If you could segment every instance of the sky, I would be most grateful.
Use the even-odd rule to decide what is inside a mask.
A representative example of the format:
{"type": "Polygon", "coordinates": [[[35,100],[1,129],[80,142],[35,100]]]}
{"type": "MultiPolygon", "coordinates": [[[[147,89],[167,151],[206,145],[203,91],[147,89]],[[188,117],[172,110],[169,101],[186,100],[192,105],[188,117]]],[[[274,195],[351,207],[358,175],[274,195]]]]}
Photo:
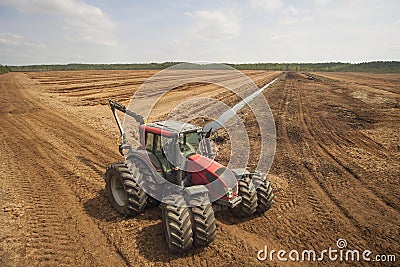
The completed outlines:
{"type": "Polygon", "coordinates": [[[177,0],[173,1],[153,0],[146,1],[128,0],[0,0],[0,64],[7,65],[86,63],[138,63],[174,61],[189,62],[245,63],[268,62],[284,63],[347,62],[354,63],[372,61],[400,61],[400,0],[305,0],[301,1],[283,0],[177,0]]]}

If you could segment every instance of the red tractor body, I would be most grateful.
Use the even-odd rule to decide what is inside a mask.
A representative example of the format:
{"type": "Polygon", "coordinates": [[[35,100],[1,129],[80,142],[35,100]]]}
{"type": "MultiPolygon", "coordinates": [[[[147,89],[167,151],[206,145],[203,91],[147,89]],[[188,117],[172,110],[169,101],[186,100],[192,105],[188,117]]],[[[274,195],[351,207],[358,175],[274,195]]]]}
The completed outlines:
{"type": "Polygon", "coordinates": [[[143,118],[129,110],[120,104],[110,100],[110,105],[119,128],[122,139],[119,151],[125,157],[125,161],[111,164],[107,169],[105,179],[110,202],[119,213],[130,216],[136,215],[144,211],[146,207],[159,205],[162,211],[163,222],[168,246],[172,252],[181,252],[193,246],[205,246],[214,240],[216,226],[214,212],[223,209],[229,209],[237,217],[251,216],[257,213],[261,214],[271,208],[274,196],[269,182],[265,175],[257,172],[251,173],[244,169],[231,170],[214,160],[215,154],[210,144],[210,138],[211,130],[204,132],[203,128],[187,123],[169,120],[153,122],[146,124],[143,118]],[[120,110],[140,123],[139,129],[140,145],[137,149],[133,149],[127,138],[115,110],[120,110]]]}

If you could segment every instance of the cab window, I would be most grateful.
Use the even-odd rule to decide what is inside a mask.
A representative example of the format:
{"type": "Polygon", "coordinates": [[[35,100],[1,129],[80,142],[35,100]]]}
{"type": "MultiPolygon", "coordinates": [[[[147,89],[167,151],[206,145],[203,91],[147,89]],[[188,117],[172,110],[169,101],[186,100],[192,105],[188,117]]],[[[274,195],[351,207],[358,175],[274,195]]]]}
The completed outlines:
{"type": "Polygon", "coordinates": [[[146,150],[150,151],[154,151],[153,150],[154,134],[152,133],[147,132],[146,135],[146,150]]]}
{"type": "Polygon", "coordinates": [[[185,133],[183,136],[181,133],[179,142],[180,150],[183,153],[184,157],[191,154],[197,153],[199,145],[199,140],[198,133],[196,132],[193,132],[189,133],[185,133]]]}
{"type": "Polygon", "coordinates": [[[197,150],[199,145],[199,137],[197,132],[191,132],[193,133],[188,133],[185,135],[186,139],[185,141],[193,146],[193,148],[197,150]]]}

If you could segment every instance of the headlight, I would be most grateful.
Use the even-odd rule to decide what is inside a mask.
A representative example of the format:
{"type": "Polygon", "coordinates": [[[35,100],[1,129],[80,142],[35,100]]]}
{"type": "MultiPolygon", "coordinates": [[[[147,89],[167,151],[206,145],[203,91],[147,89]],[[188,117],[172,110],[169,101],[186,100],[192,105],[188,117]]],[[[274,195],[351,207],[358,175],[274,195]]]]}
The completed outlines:
{"type": "Polygon", "coordinates": [[[235,193],[238,194],[238,183],[236,183],[232,190],[234,194],[235,193]]]}
{"type": "Polygon", "coordinates": [[[228,198],[232,198],[233,196],[233,192],[231,188],[227,189],[227,196],[228,198]]]}

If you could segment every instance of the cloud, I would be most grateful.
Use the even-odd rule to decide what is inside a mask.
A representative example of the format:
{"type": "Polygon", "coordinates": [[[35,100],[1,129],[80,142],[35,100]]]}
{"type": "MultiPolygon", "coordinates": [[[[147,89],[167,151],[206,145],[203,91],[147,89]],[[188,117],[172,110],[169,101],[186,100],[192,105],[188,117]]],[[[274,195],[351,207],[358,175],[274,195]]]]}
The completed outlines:
{"type": "Polygon", "coordinates": [[[319,5],[325,5],[331,2],[331,0],[314,0],[315,3],[319,5]]]}
{"type": "Polygon", "coordinates": [[[239,23],[239,19],[236,15],[231,12],[214,11],[206,10],[198,10],[191,13],[186,13],[186,15],[192,17],[195,23],[192,29],[190,30],[191,34],[196,36],[196,38],[209,41],[218,41],[232,38],[240,34],[241,28],[239,23]]]}
{"type": "Polygon", "coordinates": [[[293,41],[293,37],[292,36],[283,34],[284,35],[279,34],[277,35],[275,35],[269,38],[268,41],[272,43],[280,43],[289,41],[293,41]]]}
{"type": "Polygon", "coordinates": [[[269,13],[274,13],[283,9],[284,5],[285,4],[281,1],[283,0],[250,0],[250,5],[254,8],[261,8],[268,12],[269,13]]]}
{"type": "Polygon", "coordinates": [[[7,33],[0,33],[0,45],[13,46],[27,46],[32,47],[43,48],[47,46],[44,43],[35,41],[31,41],[27,40],[23,37],[19,35],[15,34],[7,33]]]}
{"type": "Polygon", "coordinates": [[[115,26],[114,22],[108,17],[108,15],[99,8],[79,0],[64,0],[60,1],[48,0],[0,0],[0,4],[12,7],[24,13],[37,13],[50,15],[60,19],[59,22],[66,31],[69,40],[78,42],[101,45],[116,45],[116,41],[112,36],[112,30],[115,26]]]}
{"type": "Polygon", "coordinates": [[[286,22],[290,22],[286,24],[290,24],[294,21],[298,21],[297,16],[301,13],[299,9],[292,5],[288,5],[286,4],[281,0],[250,0],[250,5],[255,9],[260,9],[260,8],[270,14],[281,17],[283,16],[283,19],[280,19],[280,21],[284,20],[286,22]]]}
{"type": "Polygon", "coordinates": [[[299,14],[299,13],[298,9],[293,6],[289,6],[283,10],[283,13],[286,15],[291,16],[295,16],[299,14]]]}

